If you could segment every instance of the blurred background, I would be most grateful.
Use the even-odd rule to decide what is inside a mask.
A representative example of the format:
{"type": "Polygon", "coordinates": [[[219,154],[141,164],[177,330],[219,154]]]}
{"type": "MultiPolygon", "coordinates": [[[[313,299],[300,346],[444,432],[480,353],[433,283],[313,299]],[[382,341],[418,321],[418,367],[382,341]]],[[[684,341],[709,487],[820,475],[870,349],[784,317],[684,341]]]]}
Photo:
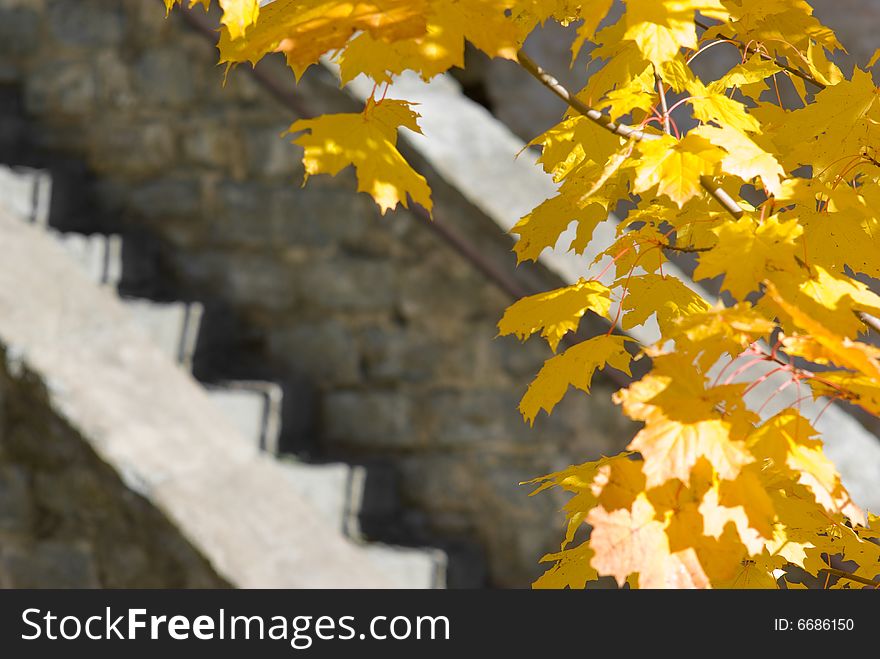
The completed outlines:
{"type": "MultiPolygon", "coordinates": [[[[591,396],[572,394],[530,428],[517,413],[518,400],[549,354],[545,344],[495,337],[497,321],[514,297],[562,285],[559,274],[541,264],[517,266],[504,227],[519,217],[494,218],[492,204],[475,202],[473,190],[518,189],[518,180],[495,181],[492,167],[477,173],[464,190],[427,151],[403,144],[403,151],[434,188],[435,221],[404,209],[381,216],[348,171],[302,183],[301,151],[281,135],[297,117],[359,109],[359,102],[323,67],[313,67],[299,85],[277,59],[223,75],[205,12],[174,11],[166,20],[161,2],[88,0],[0,0],[0,217],[7,256],[0,261],[0,585],[7,587],[379,586],[526,588],[543,570],[537,559],[560,546],[564,494],[549,492],[530,498],[528,479],[623,449],[636,430],[609,401],[623,380],[613,374],[597,374],[591,396]]],[[[469,50],[466,68],[447,76],[441,102],[472,107],[486,129],[473,131],[474,148],[506,160],[562,116],[563,105],[511,62],[489,61],[469,50]]],[[[879,45],[880,4],[874,0],[815,0],[813,6],[862,66],[879,45]]],[[[529,38],[526,51],[573,88],[583,83],[588,52],[569,70],[567,30],[550,25],[529,38]]],[[[718,47],[706,55],[706,66],[724,66],[725,56],[718,47]]],[[[587,320],[584,334],[600,328],[587,320]]]]}

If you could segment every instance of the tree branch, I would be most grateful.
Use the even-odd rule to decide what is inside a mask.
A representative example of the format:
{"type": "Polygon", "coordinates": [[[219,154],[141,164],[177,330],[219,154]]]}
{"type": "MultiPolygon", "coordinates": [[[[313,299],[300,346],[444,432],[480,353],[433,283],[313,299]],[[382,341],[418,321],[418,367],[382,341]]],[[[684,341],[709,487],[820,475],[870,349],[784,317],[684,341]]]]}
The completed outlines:
{"type": "Polygon", "coordinates": [[[853,574],[840,569],[828,567],[821,570],[829,573],[833,575],[853,581],[876,588],[880,588],[880,582],[853,574]]]}
{"type": "Polygon", "coordinates": [[[662,121],[664,132],[671,135],[670,120],[670,115],[665,91],[664,82],[654,66],[654,74],[655,82],[658,92],[662,113],[662,121]]]}
{"type": "MultiPolygon", "coordinates": [[[[820,82],[811,76],[785,63],[778,58],[766,54],[758,50],[756,46],[749,46],[744,44],[739,40],[731,38],[725,35],[718,35],[719,39],[724,39],[730,41],[737,41],[743,46],[746,53],[751,54],[757,53],[761,59],[772,62],[790,74],[800,78],[821,90],[826,88],[826,85],[820,82]]],[[[706,30],[716,26],[710,26],[695,18],[695,24],[700,27],[706,30]]]]}
{"type": "Polygon", "coordinates": [[[857,312],[856,314],[861,321],[870,328],[879,334],[880,334],[880,319],[873,316],[864,312],[857,312]]]}
{"type": "Polygon", "coordinates": [[[661,248],[680,252],[685,253],[697,253],[710,251],[713,248],[709,247],[687,247],[661,243],[659,245],[661,248]]]}
{"type": "MultiPolygon", "coordinates": [[[[612,121],[599,111],[589,107],[567,89],[554,77],[545,71],[532,60],[532,59],[521,50],[517,54],[518,60],[522,67],[552,92],[580,114],[590,119],[596,124],[617,135],[638,141],[659,139],[663,136],[612,121]]],[[[703,175],[700,179],[701,186],[712,196],[736,219],[740,219],[745,213],[743,208],[709,176],[703,175]]]]}
{"type": "Polygon", "coordinates": [[[614,122],[599,111],[589,107],[568,90],[554,77],[545,71],[532,60],[523,50],[517,52],[518,63],[534,77],[558,97],[579,113],[611,132],[627,139],[632,138],[639,141],[661,139],[659,135],[614,122]]]}

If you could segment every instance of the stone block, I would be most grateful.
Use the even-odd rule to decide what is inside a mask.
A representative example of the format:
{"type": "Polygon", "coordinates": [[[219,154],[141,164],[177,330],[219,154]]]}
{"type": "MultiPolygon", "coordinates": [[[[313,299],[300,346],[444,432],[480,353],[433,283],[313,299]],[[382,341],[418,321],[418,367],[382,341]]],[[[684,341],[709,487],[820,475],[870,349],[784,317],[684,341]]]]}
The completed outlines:
{"type": "Polygon", "coordinates": [[[527,383],[537,375],[545,360],[553,356],[546,342],[535,336],[526,342],[520,342],[515,336],[499,336],[492,341],[490,348],[493,356],[510,376],[519,382],[527,383]]]}
{"type": "Polygon", "coordinates": [[[313,308],[336,311],[390,311],[393,305],[395,284],[394,266],[391,262],[344,257],[338,257],[331,260],[316,262],[303,269],[298,285],[303,302],[313,308]]]}
{"type": "Polygon", "coordinates": [[[37,12],[30,8],[22,6],[1,6],[0,11],[0,56],[18,56],[31,53],[37,49],[40,44],[38,39],[40,18],[37,12]]]}
{"type": "Polygon", "coordinates": [[[409,331],[400,327],[371,326],[364,329],[360,334],[360,352],[365,375],[369,380],[390,382],[396,380],[402,380],[410,382],[422,382],[432,379],[445,356],[438,342],[423,334],[409,331]]]}
{"type": "Polygon", "coordinates": [[[397,462],[401,480],[401,489],[406,499],[423,508],[433,511],[453,512],[469,510],[482,495],[479,482],[473,468],[473,461],[464,459],[461,455],[450,454],[438,451],[431,451],[401,457],[397,462]]]}
{"type": "Polygon", "coordinates": [[[94,60],[94,67],[96,83],[96,100],[104,108],[116,108],[129,110],[137,105],[139,101],[139,97],[133,88],[131,72],[131,68],[127,62],[121,60],[118,53],[113,51],[103,51],[94,60]]]}
{"type": "Polygon", "coordinates": [[[25,533],[30,530],[33,517],[33,509],[27,473],[24,467],[17,465],[0,465],[0,532],[10,532],[25,533]]]}
{"type": "Polygon", "coordinates": [[[363,553],[392,584],[394,588],[416,589],[444,588],[447,557],[441,550],[425,548],[412,548],[370,543],[362,546],[363,553]]]}
{"type": "Polygon", "coordinates": [[[488,314],[497,314],[483,299],[486,288],[481,281],[469,269],[461,270],[461,262],[454,256],[450,254],[447,266],[425,259],[406,270],[406,275],[400,278],[398,291],[397,304],[400,312],[405,318],[422,323],[458,325],[462,320],[476,318],[488,314]],[[438,272],[443,272],[442,276],[438,276],[438,272]]]}
{"type": "Polygon", "coordinates": [[[34,470],[33,476],[34,501],[40,512],[40,531],[44,534],[56,534],[60,531],[69,534],[85,534],[90,530],[107,524],[109,518],[118,504],[113,501],[113,495],[101,482],[98,474],[81,464],[60,470],[34,470]]]}
{"type": "Polygon", "coordinates": [[[268,126],[247,127],[242,134],[247,170],[254,177],[270,179],[283,178],[291,182],[301,178],[304,170],[301,163],[302,149],[291,144],[291,136],[282,134],[287,130],[289,123],[279,123],[268,126]]]}
{"type": "Polygon", "coordinates": [[[273,246],[273,238],[271,226],[272,188],[259,183],[230,181],[226,180],[219,183],[211,188],[211,199],[213,211],[207,220],[211,242],[221,245],[233,245],[245,247],[266,247],[273,246]]]}
{"type": "Polygon", "coordinates": [[[337,391],[326,394],[322,402],[322,422],[323,436],[331,442],[369,450],[382,447],[397,448],[413,448],[420,444],[412,413],[411,404],[406,395],[398,392],[373,390],[369,391],[337,391]]]}
{"type": "Polygon", "coordinates": [[[337,244],[347,248],[367,242],[370,228],[366,221],[369,211],[364,199],[348,190],[326,186],[316,186],[311,182],[302,189],[288,183],[276,190],[272,198],[271,224],[273,228],[273,235],[287,244],[294,244],[312,247],[328,247],[337,244]]]}
{"type": "Polygon", "coordinates": [[[196,81],[189,58],[182,49],[155,47],[146,51],[134,64],[135,83],[141,96],[150,99],[151,103],[172,108],[180,108],[188,105],[193,101],[197,92],[196,81]]]}
{"type": "Polygon", "coordinates": [[[449,445],[477,445],[488,442],[532,442],[535,437],[518,413],[517,408],[521,396],[518,392],[476,389],[440,392],[431,396],[427,404],[427,418],[432,442],[449,445]]]}
{"type": "Polygon", "coordinates": [[[360,380],[359,357],[357,347],[350,331],[344,323],[329,319],[312,322],[303,322],[288,326],[275,326],[268,328],[268,349],[272,355],[288,364],[290,368],[321,384],[332,383],[336,385],[352,384],[360,380]]]}
{"type": "Polygon", "coordinates": [[[92,64],[87,60],[64,59],[45,62],[26,78],[24,88],[25,107],[29,112],[39,115],[50,114],[54,116],[85,116],[91,114],[96,103],[97,85],[92,64]]]}
{"type": "Polygon", "coordinates": [[[37,543],[31,547],[16,547],[0,550],[0,573],[5,572],[11,587],[16,588],[95,588],[100,586],[97,570],[91,548],[87,543],[80,541],[46,541],[37,543]]]}
{"type": "Polygon", "coordinates": [[[75,46],[89,47],[115,45],[122,41],[124,34],[124,10],[120,3],[115,3],[98,0],[81,0],[77,2],[66,0],[50,0],[48,7],[48,24],[52,36],[62,43],[75,46]]]}
{"type": "Polygon", "coordinates": [[[128,177],[142,179],[152,176],[162,176],[177,157],[176,139],[171,124],[156,122],[133,124],[129,121],[121,122],[114,120],[113,123],[91,124],[88,133],[90,160],[96,170],[117,177],[128,177]]]}
{"type": "Polygon", "coordinates": [[[200,114],[197,119],[186,126],[183,132],[183,154],[191,163],[213,169],[232,169],[236,161],[241,157],[236,128],[222,121],[214,120],[200,114]]]}
{"type": "Polygon", "coordinates": [[[149,220],[173,220],[193,217],[198,214],[201,208],[201,198],[199,182],[191,179],[158,178],[144,183],[133,188],[128,198],[128,208],[142,218],[149,220]]]}

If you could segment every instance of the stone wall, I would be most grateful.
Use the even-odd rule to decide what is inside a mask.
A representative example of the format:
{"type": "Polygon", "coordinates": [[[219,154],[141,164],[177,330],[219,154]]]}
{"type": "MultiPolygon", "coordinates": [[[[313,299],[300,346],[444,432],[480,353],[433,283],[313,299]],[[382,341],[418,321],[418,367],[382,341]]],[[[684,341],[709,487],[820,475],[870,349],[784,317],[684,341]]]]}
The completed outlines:
{"type": "MultiPolygon", "coordinates": [[[[400,536],[441,537],[476,543],[487,556],[489,585],[524,586],[542,570],[536,559],[559,546],[562,499],[551,493],[530,499],[519,481],[621,449],[634,432],[608,400],[616,384],[598,375],[591,398],[571,393],[550,419],[543,416],[529,429],[516,412],[517,402],[549,351],[535,340],[523,346],[510,339],[495,339],[495,324],[510,300],[413,215],[405,211],[379,216],[368,197],[354,193],[354,176],[316,177],[301,189],[300,152],[279,136],[294,118],[243,70],[232,71],[224,88],[215,50],[174,15],[165,21],[161,3],[138,0],[107,1],[0,0],[0,76],[19,118],[2,131],[7,155],[20,162],[56,169],[54,217],[79,230],[106,230],[128,234],[158,265],[159,276],[145,279],[129,271],[129,285],[144,293],[203,300],[208,308],[195,366],[201,378],[273,378],[285,387],[285,447],[306,457],[389,462],[399,477],[399,490],[409,510],[400,536]]],[[[438,217],[459,229],[493,262],[513,272],[510,239],[420,162],[434,189],[438,217]]],[[[323,73],[315,69],[300,87],[298,97],[313,113],[354,107],[323,73]]],[[[519,273],[546,289],[559,283],[538,268],[520,268],[519,273]]]]}
{"type": "Polygon", "coordinates": [[[0,351],[0,587],[31,588],[145,588],[224,587],[224,582],[153,506],[126,487],[110,467],[100,460],[78,434],[51,410],[42,384],[31,374],[7,366],[6,355],[0,351]]]}

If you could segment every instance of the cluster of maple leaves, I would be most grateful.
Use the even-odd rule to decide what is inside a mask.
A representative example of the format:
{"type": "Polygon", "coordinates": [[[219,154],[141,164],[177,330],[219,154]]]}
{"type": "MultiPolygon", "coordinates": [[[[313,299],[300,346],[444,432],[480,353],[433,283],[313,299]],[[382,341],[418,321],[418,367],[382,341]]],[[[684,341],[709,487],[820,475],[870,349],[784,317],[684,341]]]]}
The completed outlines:
{"type": "MultiPolygon", "coordinates": [[[[582,253],[596,228],[623,201],[634,207],[617,227],[617,240],[600,255],[611,258],[617,281],[606,287],[593,272],[573,285],[514,302],[499,323],[500,332],[525,339],[538,332],[554,351],[588,311],[610,320],[609,332],[573,345],[546,361],[522,399],[519,410],[531,423],[542,409],[549,413],[572,386],[588,393],[594,372],[607,366],[629,373],[634,352],[653,361],[649,373],[613,396],[626,415],[645,424],[623,453],[541,477],[536,492],[556,485],[570,491],[565,539],[536,587],[582,587],[604,574],[635,587],[803,587],[784,571],[794,565],[811,575],[827,574],[832,557],[856,567],[831,587],[848,588],[873,583],[880,570],[880,518],[862,511],[851,499],[810,422],[793,406],[763,421],[743,400],[748,383],[718,383],[709,370],[745,353],[776,363],[814,395],[842,399],[880,415],[880,351],[865,341],[864,314],[880,314],[880,297],[854,276],[880,277],[880,92],[867,72],[858,67],[847,77],[828,55],[843,48],[803,0],[626,0],[623,16],[612,21],[610,0],[279,0],[260,7],[258,0],[218,0],[223,12],[219,61],[233,65],[282,51],[297,77],[328,53],[338,63],[343,83],[363,73],[381,85],[407,69],[428,79],[462,63],[466,40],[491,56],[516,60],[524,38],[548,19],[575,25],[572,56],[591,41],[593,59],[604,62],[575,96],[577,101],[638,129],[624,137],[572,108],[560,123],[532,141],[543,150],[539,162],[559,185],[558,192],[520,220],[514,229],[518,259],[534,260],[576,221],[577,235],[567,248],[582,253]],[[711,301],[664,269],[665,260],[678,252],[695,257],[694,280],[721,278],[722,297],[711,301]],[[716,80],[704,81],[690,65],[703,51],[720,44],[739,49],[739,62],[716,80]],[[612,331],[641,325],[654,317],[661,338],[652,346],[628,346],[634,340],[612,331]],[[688,111],[691,128],[681,133],[666,95],[688,111]],[[784,81],[800,98],[799,109],[785,108],[778,89],[784,81]],[[736,198],[747,188],[754,203],[719,204],[720,193],[736,198]],[[575,534],[585,523],[591,529],[587,540],[575,534]]],[[[400,127],[419,132],[418,116],[404,99],[368,100],[362,112],[297,121],[289,128],[303,147],[306,174],[334,173],[354,164],[360,190],[371,194],[383,212],[409,200],[431,209],[430,188],[395,148],[400,127]]]]}

